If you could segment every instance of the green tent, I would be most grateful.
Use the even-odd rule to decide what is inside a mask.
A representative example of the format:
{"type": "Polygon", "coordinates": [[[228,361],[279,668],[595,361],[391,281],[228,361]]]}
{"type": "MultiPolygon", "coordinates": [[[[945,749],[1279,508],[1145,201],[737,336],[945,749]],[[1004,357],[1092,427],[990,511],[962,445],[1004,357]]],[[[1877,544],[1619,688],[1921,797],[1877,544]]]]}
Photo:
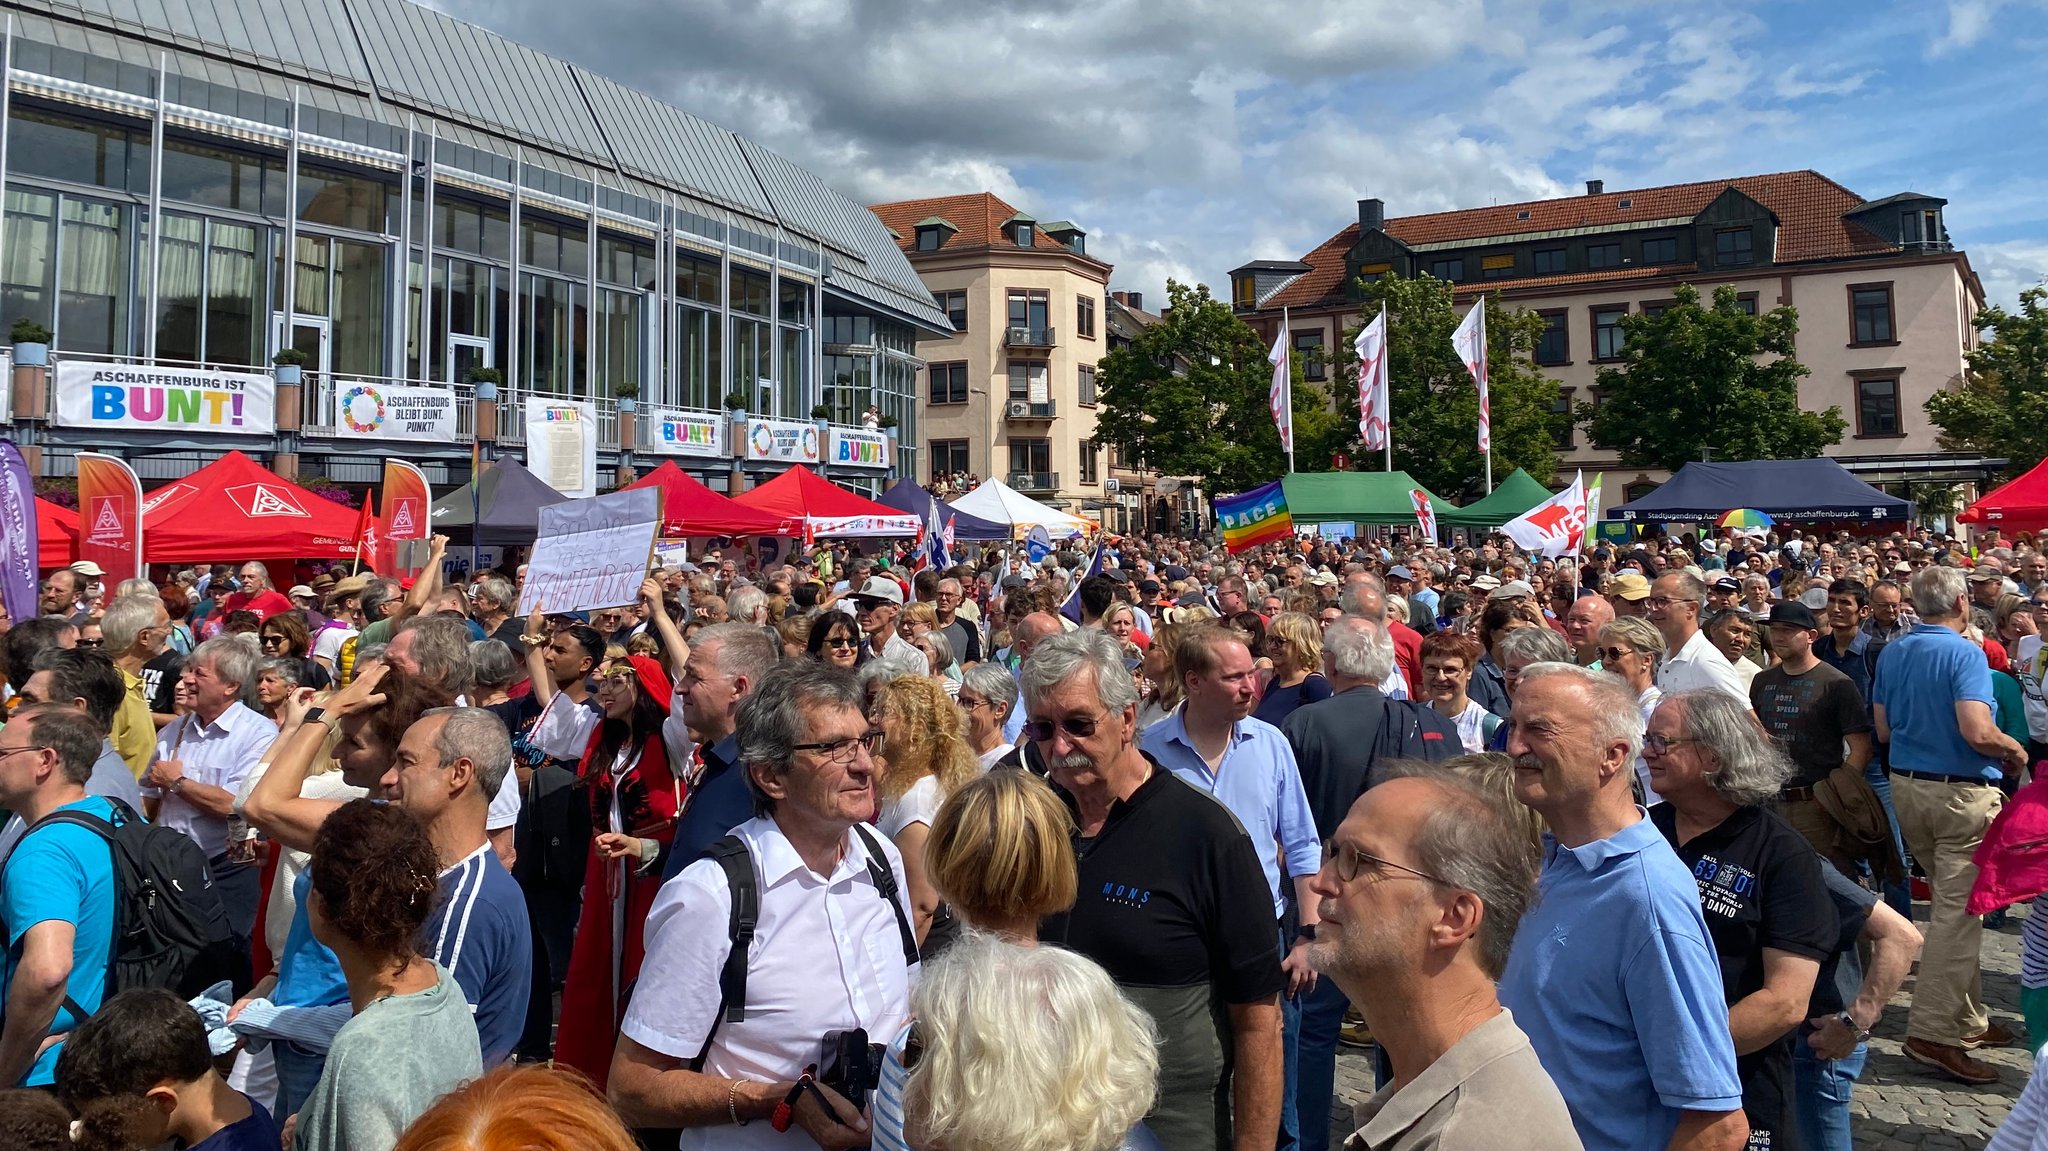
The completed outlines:
{"type": "Polygon", "coordinates": [[[1452,509],[1440,517],[1440,522],[1447,527],[1496,528],[1550,498],[1553,494],[1521,468],[1517,468],[1497,485],[1491,493],[1467,506],[1452,509]]]}
{"type": "MultiPolygon", "coordinates": [[[[1364,525],[1414,525],[1415,513],[1410,491],[1422,486],[1404,471],[1386,472],[1291,473],[1282,479],[1291,517],[1298,523],[1346,522],[1364,525]]],[[[1457,509],[1431,493],[1427,493],[1440,524],[1457,509]]]]}

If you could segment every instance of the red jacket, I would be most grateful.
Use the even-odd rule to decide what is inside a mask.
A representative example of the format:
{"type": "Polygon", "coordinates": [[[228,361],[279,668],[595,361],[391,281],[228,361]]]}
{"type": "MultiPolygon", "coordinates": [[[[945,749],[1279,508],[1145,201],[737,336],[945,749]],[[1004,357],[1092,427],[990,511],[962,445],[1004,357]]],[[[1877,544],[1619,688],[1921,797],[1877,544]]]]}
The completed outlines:
{"type": "Polygon", "coordinates": [[[1967,901],[1967,914],[1980,915],[2048,891],[2048,775],[2041,775],[2019,790],[2005,805],[1984,836],[1972,859],[1980,870],[1967,901]]]}
{"type": "Polygon", "coordinates": [[[1397,662],[1408,684],[1411,698],[1421,699],[1420,658],[1421,635],[1405,623],[1389,618],[1388,629],[1394,644],[1397,662]]]}

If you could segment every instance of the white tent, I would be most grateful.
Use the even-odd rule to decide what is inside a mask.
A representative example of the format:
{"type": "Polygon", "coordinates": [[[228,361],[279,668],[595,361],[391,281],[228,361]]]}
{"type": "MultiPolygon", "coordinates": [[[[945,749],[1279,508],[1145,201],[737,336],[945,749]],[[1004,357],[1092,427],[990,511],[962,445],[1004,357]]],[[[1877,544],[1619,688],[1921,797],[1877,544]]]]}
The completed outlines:
{"type": "Polygon", "coordinates": [[[1021,536],[1035,526],[1042,526],[1053,539],[1061,539],[1076,533],[1090,533],[1098,527],[1095,523],[1063,512],[1033,500],[994,479],[988,479],[969,494],[949,502],[956,510],[1011,527],[1015,535],[1021,536]]]}

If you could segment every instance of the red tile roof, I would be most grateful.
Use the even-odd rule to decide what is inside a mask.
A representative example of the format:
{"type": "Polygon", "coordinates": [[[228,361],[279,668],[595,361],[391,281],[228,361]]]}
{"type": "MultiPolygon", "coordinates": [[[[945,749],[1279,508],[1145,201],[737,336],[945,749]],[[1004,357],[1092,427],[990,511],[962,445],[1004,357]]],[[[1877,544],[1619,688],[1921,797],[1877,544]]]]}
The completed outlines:
{"type": "MultiPolygon", "coordinates": [[[[1602,193],[1388,219],[1386,233],[1411,246],[1694,217],[1731,186],[1767,206],[1779,219],[1776,263],[1795,263],[1893,253],[1901,250],[1843,216],[1866,203],[1863,198],[1813,170],[1798,171],[1602,193]]],[[[1270,298],[1262,307],[1313,306],[1342,296],[1346,253],[1357,241],[1360,227],[1353,222],[1302,259],[1313,268],[1270,298]]],[[[1520,288],[1671,273],[1679,268],[1630,269],[1492,281],[1483,287],[1520,288]]]]}
{"type": "MultiPolygon", "coordinates": [[[[894,232],[903,251],[917,255],[915,230],[918,223],[930,217],[941,217],[959,229],[942,244],[940,251],[989,246],[993,244],[1010,245],[1002,226],[1019,211],[992,194],[985,192],[872,205],[870,209],[894,232]]],[[[1033,249],[1067,251],[1066,246],[1046,236],[1041,228],[1034,228],[1033,249]]]]}

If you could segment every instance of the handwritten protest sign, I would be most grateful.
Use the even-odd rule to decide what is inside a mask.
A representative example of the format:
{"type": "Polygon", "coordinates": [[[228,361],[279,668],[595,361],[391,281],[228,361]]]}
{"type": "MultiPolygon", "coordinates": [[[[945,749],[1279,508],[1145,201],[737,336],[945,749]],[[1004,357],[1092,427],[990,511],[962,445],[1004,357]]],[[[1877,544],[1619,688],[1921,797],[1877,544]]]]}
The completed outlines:
{"type": "Polygon", "coordinates": [[[539,606],[549,613],[590,610],[627,605],[637,601],[661,520],[660,491],[655,488],[641,488],[560,503],[539,509],[539,536],[529,559],[527,577],[517,611],[523,617],[539,606]]]}

